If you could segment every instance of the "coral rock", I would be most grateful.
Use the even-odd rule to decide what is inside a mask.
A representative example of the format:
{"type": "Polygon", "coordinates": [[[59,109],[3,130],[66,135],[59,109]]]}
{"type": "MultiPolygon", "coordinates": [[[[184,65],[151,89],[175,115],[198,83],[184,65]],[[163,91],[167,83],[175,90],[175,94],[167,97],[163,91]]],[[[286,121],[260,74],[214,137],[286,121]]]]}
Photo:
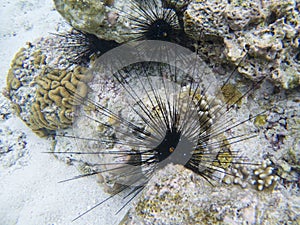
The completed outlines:
{"type": "Polygon", "coordinates": [[[262,224],[266,223],[271,224],[275,224],[279,221],[282,223],[289,223],[293,224],[293,221],[299,221],[299,215],[297,212],[299,196],[291,197],[285,189],[274,191],[273,193],[261,192],[260,193],[253,189],[244,189],[242,192],[239,186],[213,186],[200,177],[178,165],[169,165],[162,170],[157,172],[143,192],[141,198],[136,202],[135,207],[130,212],[123,224],[222,224],[241,224],[245,223],[254,224],[262,224]],[[286,209],[284,212],[277,209],[282,207],[286,209]],[[272,205],[275,207],[268,207],[272,205]]]}
{"type": "Polygon", "coordinates": [[[223,0],[205,1],[207,0],[197,0],[190,2],[184,15],[185,32],[196,40],[206,40],[212,42],[221,42],[212,48],[209,42],[201,45],[200,51],[209,57],[216,56],[214,60],[221,64],[229,61],[236,66],[239,65],[238,71],[245,76],[253,80],[258,80],[264,77],[268,77],[277,85],[287,89],[291,89],[300,85],[300,72],[299,51],[300,35],[299,37],[300,16],[297,1],[293,0],[285,1],[269,1],[265,2],[257,1],[232,1],[229,3],[223,0]],[[210,55],[206,54],[210,51],[210,55]],[[247,51],[247,57],[245,57],[247,51]]]}

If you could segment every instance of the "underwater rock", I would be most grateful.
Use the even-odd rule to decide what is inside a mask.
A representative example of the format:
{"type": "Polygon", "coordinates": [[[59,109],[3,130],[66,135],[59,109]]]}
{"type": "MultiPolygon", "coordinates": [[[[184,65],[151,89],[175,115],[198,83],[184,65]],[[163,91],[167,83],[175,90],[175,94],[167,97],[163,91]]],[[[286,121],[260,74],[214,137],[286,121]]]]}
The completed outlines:
{"type": "Polygon", "coordinates": [[[110,1],[88,0],[84,1],[64,0],[54,0],[55,6],[57,10],[68,22],[72,26],[77,29],[88,33],[97,35],[100,38],[108,40],[112,40],[116,41],[120,43],[131,39],[136,36],[134,34],[130,35],[131,29],[130,21],[126,18],[133,13],[130,7],[131,1],[126,2],[126,4],[122,1],[110,1]]]}
{"type": "Polygon", "coordinates": [[[266,192],[258,192],[253,189],[242,189],[236,186],[217,185],[213,186],[196,175],[180,166],[176,165],[169,165],[162,170],[158,171],[145,189],[142,195],[136,203],[134,208],[130,210],[126,220],[121,224],[221,224],[241,224],[245,222],[251,224],[261,224],[267,222],[268,224],[287,223],[296,224],[300,222],[300,216],[298,213],[298,208],[299,196],[292,196],[283,188],[276,189],[272,193],[266,192]],[[286,210],[277,210],[282,207],[286,210]]]}
{"type": "Polygon", "coordinates": [[[84,74],[86,68],[74,65],[69,65],[65,52],[60,51],[60,38],[47,37],[49,38],[42,38],[33,43],[27,43],[26,47],[20,49],[12,61],[7,77],[6,97],[10,99],[13,108],[18,116],[39,136],[45,136],[49,134],[54,130],[68,128],[72,123],[73,114],[76,105],[81,104],[76,99],[73,93],[75,92],[82,97],[85,97],[87,93],[87,83],[90,78],[84,74]]]}

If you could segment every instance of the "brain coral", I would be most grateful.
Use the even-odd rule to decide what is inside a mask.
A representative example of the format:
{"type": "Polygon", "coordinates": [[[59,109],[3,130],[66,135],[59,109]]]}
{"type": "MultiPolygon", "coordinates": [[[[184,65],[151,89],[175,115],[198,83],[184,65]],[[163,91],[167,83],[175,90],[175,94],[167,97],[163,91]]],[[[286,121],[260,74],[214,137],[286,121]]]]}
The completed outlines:
{"type": "Polygon", "coordinates": [[[34,132],[40,136],[44,136],[57,129],[69,127],[72,123],[73,114],[75,107],[79,103],[74,96],[74,92],[83,97],[87,94],[88,87],[86,83],[90,80],[90,76],[84,74],[86,68],[78,66],[74,66],[70,65],[63,55],[63,52],[59,52],[59,38],[54,39],[52,37],[41,39],[33,43],[27,43],[26,48],[21,48],[12,61],[10,69],[7,76],[7,86],[6,95],[10,100],[17,114],[34,132]]]}

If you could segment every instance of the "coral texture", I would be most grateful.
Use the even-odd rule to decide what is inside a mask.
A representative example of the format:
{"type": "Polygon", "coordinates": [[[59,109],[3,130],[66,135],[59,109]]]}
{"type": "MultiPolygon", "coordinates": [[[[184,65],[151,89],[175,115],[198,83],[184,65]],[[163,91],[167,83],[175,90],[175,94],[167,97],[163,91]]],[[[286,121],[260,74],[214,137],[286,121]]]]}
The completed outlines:
{"type": "MultiPolygon", "coordinates": [[[[240,1],[236,0],[231,1],[223,0],[194,0],[190,1],[164,1],[172,6],[179,14],[183,14],[183,26],[185,32],[198,43],[199,53],[207,58],[214,66],[224,64],[239,65],[238,71],[245,76],[254,80],[266,77],[285,89],[291,89],[300,85],[300,65],[299,58],[300,28],[299,1],[295,0],[282,1],[274,0],[267,1],[253,0],[240,1]],[[243,58],[247,52],[247,57],[243,58]]],[[[122,42],[134,39],[139,31],[135,29],[128,16],[137,14],[132,1],[125,3],[121,1],[104,1],[88,0],[84,1],[64,0],[55,0],[56,8],[71,25],[80,30],[94,34],[104,39],[122,42]]]]}
{"type": "Polygon", "coordinates": [[[271,193],[265,192],[258,192],[253,189],[242,190],[237,186],[232,186],[220,185],[213,186],[202,179],[197,178],[193,173],[180,166],[169,165],[163,170],[159,171],[146,188],[141,197],[136,203],[134,209],[130,211],[126,221],[122,224],[222,224],[240,224],[244,223],[255,224],[277,224],[278,222],[296,224],[300,222],[300,215],[297,213],[298,209],[299,196],[292,197],[283,189],[276,190],[271,193]],[[286,210],[278,210],[278,208],[283,208],[286,210]],[[272,207],[267,206],[272,205],[272,207]]]}
{"type": "MultiPolygon", "coordinates": [[[[257,138],[246,139],[225,150],[222,154],[218,154],[216,159],[223,177],[216,177],[223,183],[214,187],[180,166],[169,166],[158,173],[137,202],[134,209],[129,213],[127,224],[194,224],[199,223],[224,224],[245,223],[253,224],[300,223],[299,218],[300,128],[299,93],[296,88],[300,85],[299,40],[299,0],[277,1],[255,1],[195,0],[189,1],[182,0],[179,7],[175,7],[178,11],[186,8],[183,19],[185,32],[191,37],[199,42],[199,53],[214,65],[214,70],[209,70],[207,74],[215,74],[218,65],[230,63],[234,66],[239,65],[238,72],[254,81],[265,77],[285,89],[294,89],[286,91],[277,89],[267,81],[248,98],[243,98],[231,112],[238,121],[245,121],[252,115],[258,115],[254,123],[250,121],[226,132],[226,137],[235,137],[242,134],[257,134],[257,138]],[[234,155],[237,151],[246,166],[234,164],[234,155]],[[254,164],[251,168],[247,163],[254,164]],[[285,211],[277,210],[284,207],[285,211]]],[[[75,135],[94,138],[98,140],[101,135],[114,136],[114,130],[96,122],[88,124],[83,116],[72,129],[74,111],[80,102],[72,95],[74,91],[82,97],[87,95],[105,107],[122,115],[129,115],[130,121],[134,121],[120,91],[113,82],[98,77],[95,84],[91,84],[92,77],[85,72],[86,68],[69,64],[68,60],[61,51],[60,39],[46,38],[29,44],[16,54],[7,77],[7,87],[5,92],[17,114],[30,128],[40,136],[44,136],[62,127],[66,133],[75,131],[75,135]],[[89,88],[94,88],[93,93],[88,92],[89,88]]],[[[122,42],[135,38],[127,14],[133,12],[130,8],[131,0],[127,5],[122,1],[68,0],[55,0],[56,8],[72,26],[80,30],[95,34],[102,38],[122,42]]],[[[122,145],[105,144],[85,140],[75,147],[72,140],[56,135],[54,154],[69,164],[78,163],[79,170],[84,174],[92,173],[99,168],[99,163],[110,163],[113,159],[106,156],[94,155],[59,154],[55,152],[72,152],[76,149],[106,149],[118,151],[122,150],[122,145]]],[[[252,83],[238,76],[233,84],[229,83],[222,88],[224,100],[230,104],[230,100],[237,101],[252,83]]],[[[115,188],[111,174],[102,173],[99,180],[104,183],[108,192],[113,192],[115,188]]],[[[96,118],[116,128],[118,122],[113,118],[96,118]]],[[[85,105],[81,110],[89,116],[96,112],[93,106],[85,105]]],[[[24,148],[24,137],[21,133],[18,138],[20,150],[24,148]]],[[[10,157],[10,150],[6,148],[3,157],[10,157]]],[[[1,110],[1,117],[10,116],[8,112],[1,110]]],[[[1,135],[5,135],[11,131],[4,130],[1,135]]],[[[175,4],[175,0],[166,1],[175,4]]],[[[218,80],[225,79],[219,75],[218,80]]]]}
{"type": "MultiPolygon", "coordinates": [[[[223,183],[214,187],[197,175],[181,175],[187,173],[180,170],[176,176],[178,186],[162,188],[167,190],[167,194],[162,196],[156,196],[156,184],[150,187],[151,191],[143,194],[131,214],[132,220],[127,223],[150,224],[155,222],[163,224],[194,224],[203,221],[219,224],[231,224],[235,221],[241,221],[246,220],[252,223],[261,223],[268,220],[269,215],[277,219],[269,220],[272,224],[282,215],[281,221],[289,221],[300,216],[295,212],[296,205],[287,207],[288,216],[284,216],[274,210],[268,210],[269,201],[268,196],[272,195],[277,201],[281,201],[280,206],[285,207],[291,196],[282,195],[279,190],[286,188],[290,190],[293,196],[298,199],[299,160],[298,149],[300,144],[298,132],[300,127],[299,114],[299,93],[294,90],[290,92],[276,92],[276,88],[268,81],[265,81],[260,88],[237,104],[237,109],[232,111],[232,117],[240,121],[246,120],[251,114],[258,115],[256,119],[246,124],[241,124],[235,129],[230,130],[224,135],[228,138],[243,134],[257,135],[258,136],[229,146],[224,136],[222,153],[216,155],[216,159],[212,164],[218,168],[213,177],[223,183]],[[213,192],[212,197],[222,193],[220,199],[216,197],[206,199],[202,205],[196,205],[193,209],[183,210],[189,205],[193,205],[192,199],[194,198],[201,202],[207,196],[211,196],[211,192],[198,192],[194,195],[190,194],[203,187],[213,192]],[[250,203],[247,201],[243,207],[238,204],[248,195],[250,203]],[[194,183],[198,178],[205,182],[200,188],[194,183]],[[219,206],[217,212],[210,212],[211,207],[219,206]],[[245,214],[237,214],[238,211],[245,211],[245,214]],[[233,199],[229,196],[233,196],[234,202],[228,203],[233,199]],[[251,202],[252,197],[257,200],[251,202]],[[237,211],[230,211],[232,207],[237,211]],[[253,205],[248,208],[248,203],[253,205]],[[259,214],[260,210],[265,213],[259,214]],[[259,215],[256,219],[255,214],[259,215]]],[[[117,84],[104,78],[106,73],[99,72],[89,84],[93,91],[88,94],[89,99],[97,99],[99,104],[103,105],[116,112],[123,115],[131,115],[129,108],[117,84]]],[[[63,160],[68,157],[67,161],[79,165],[80,171],[84,174],[93,173],[99,169],[99,162],[106,163],[114,162],[114,156],[87,155],[57,154],[55,152],[68,151],[72,152],[74,147],[70,146],[70,141],[57,136],[56,140],[59,144],[55,148],[54,153],[63,160]]],[[[100,124],[91,122],[87,124],[85,117],[78,119],[73,128],[77,136],[85,135],[94,139],[99,139],[101,135],[109,135],[114,136],[114,131],[100,124]]],[[[233,98],[238,101],[249,85],[238,76],[221,89],[224,102],[230,105],[233,98]]],[[[122,171],[118,171],[113,174],[101,173],[99,181],[103,184],[107,192],[112,193],[119,188],[115,180],[122,171]]],[[[156,179],[160,179],[157,189],[168,185],[172,179],[167,169],[163,169],[156,179]]],[[[76,148],[95,151],[104,148],[97,143],[85,140],[76,148]]],[[[117,128],[119,123],[112,118],[98,116],[95,118],[117,128]]],[[[105,149],[118,152],[124,150],[122,145],[106,144],[105,149]]],[[[212,72],[204,63],[202,77],[204,81],[206,76],[211,76],[212,72]]],[[[86,108],[82,109],[89,115],[94,117],[95,110],[86,108]]],[[[100,169],[105,170],[113,167],[105,167],[100,169]]],[[[139,86],[135,85],[137,91],[139,86]]],[[[130,117],[131,121],[136,119],[130,117]]]]}
{"type": "Polygon", "coordinates": [[[41,39],[33,43],[28,43],[26,47],[19,50],[12,61],[10,69],[7,76],[7,86],[6,95],[11,101],[13,107],[17,114],[34,132],[40,136],[44,136],[57,129],[66,128],[72,124],[72,114],[80,101],[76,101],[75,92],[82,97],[86,96],[88,88],[86,84],[91,78],[84,74],[86,68],[78,66],[68,66],[68,63],[64,57],[62,52],[57,51],[58,47],[59,39],[54,42],[52,37],[41,39]]]}
{"type": "MultiPolygon", "coordinates": [[[[229,62],[239,66],[238,71],[242,74],[251,79],[255,80],[267,77],[277,84],[286,89],[291,89],[300,85],[300,72],[299,51],[300,35],[299,31],[300,25],[299,2],[294,0],[284,1],[240,1],[234,0],[229,3],[224,0],[217,0],[211,1],[202,0],[198,1],[192,1],[185,12],[184,17],[185,31],[196,40],[203,39],[209,41],[217,40],[221,43],[211,50],[211,46],[202,46],[201,51],[205,53],[209,52],[209,49],[214,52],[219,52],[224,56],[217,59],[220,63],[229,62]],[[247,57],[244,58],[247,51],[247,57]]],[[[218,54],[210,53],[218,58],[218,54]]]]}

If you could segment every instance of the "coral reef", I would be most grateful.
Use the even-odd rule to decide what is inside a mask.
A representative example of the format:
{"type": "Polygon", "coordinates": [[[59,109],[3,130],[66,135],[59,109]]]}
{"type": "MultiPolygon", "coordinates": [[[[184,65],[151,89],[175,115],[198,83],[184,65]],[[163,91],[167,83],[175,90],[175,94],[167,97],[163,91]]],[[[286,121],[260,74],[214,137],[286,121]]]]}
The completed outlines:
{"type": "MultiPolygon", "coordinates": [[[[259,113],[253,121],[253,127],[248,123],[248,133],[257,134],[258,139],[254,138],[247,141],[249,146],[244,149],[238,144],[233,146],[238,149],[243,162],[251,162],[254,166],[245,166],[232,163],[232,167],[226,170],[228,174],[232,174],[233,176],[226,175],[223,180],[224,183],[230,184],[234,183],[244,188],[251,186],[259,190],[269,190],[273,188],[273,181],[277,181],[282,185],[290,186],[290,184],[298,186],[300,158],[298,149],[300,145],[299,138],[300,123],[299,118],[300,118],[299,103],[300,96],[297,90],[287,92],[285,91],[278,92],[278,89],[269,82],[265,81],[262,85],[259,90],[257,90],[240,106],[235,115],[241,121],[243,120],[242,115],[252,114],[259,113]],[[266,177],[269,177],[267,183],[271,182],[270,188],[265,188],[264,184],[266,177]],[[266,172],[267,176],[260,181],[259,174],[266,172]],[[260,144],[254,144],[255,140],[260,144]],[[258,184],[262,181],[262,185],[258,184]]],[[[236,130],[236,134],[245,132],[245,128],[236,130]]],[[[235,87],[241,88],[238,82],[235,87]]]]}
{"type": "Polygon", "coordinates": [[[88,88],[86,84],[91,78],[89,75],[85,75],[86,68],[78,66],[69,65],[64,55],[64,52],[59,52],[59,47],[60,39],[48,37],[44,39],[43,38],[33,43],[28,43],[26,47],[19,50],[12,61],[10,69],[7,76],[7,81],[6,96],[11,100],[12,106],[17,114],[34,132],[40,136],[48,135],[51,131],[69,127],[72,123],[72,114],[80,101],[76,101],[76,97],[74,93],[82,97],[86,96],[88,88]]]}
{"type": "MultiPolygon", "coordinates": [[[[198,42],[199,53],[212,63],[214,67],[224,64],[239,65],[238,71],[245,76],[253,80],[257,80],[266,77],[272,80],[275,84],[287,89],[291,89],[300,85],[300,81],[299,44],[300,40],[299,33],[300,20],[299,9],[299,2],[295,0],[281,1],[274,0],[262,2],[258,0],[252,1],[244,1],[234,0],[229,2],[225,0],[194,0],[192,1],[164,1],[179,12],[184,12],[183,22],[185,33],[198,42]]],[[[106,1],[87,0],[89,1],[54,0],[57,9],[66,20],[77,29],[94,34],[101,38],[109,40],[115,40],[120,43],[137,38],[132,22],[128,19],[128,15],[136,14],[132,1],[125,4],[121,1],[113,1],[108,4],[106,1]]]]}
{"type": "MultiPolygon", "coordinates": [[[[228,139],[244,133],[259,136],[242,141],[231,146],[226,143],[226,138],[223,138],[225,147],[217,156],[213,166],[217,166],[220,173],[214,174],[214,178],[218,178],[222,184],[216,188],[211,186],[207,183],[202,185],[207,189],[213,190],[213,197],[222,192],[222,197],[218,200],[217,198],[205,200],[203,204],[192,209],[184,211],[185,206],[195,204],[188,201],[194,198],[200,201],[207,196],[211,196],[211,192],[197,193],[193,196],[194,191],[193,187],[195,174],[191,178],[179,173],[186,173],[181,169],[176,178],[180,184],[185,182],[190,184],[186,186],[182,185],[172,187],[164,197],[158,196],[153,193],[144,193],[138,202],[135,211],[129,215],[129,223],[138,221],[143,224],[157,222],[167,224],[180,224],[186,219],[186,224],[192,224],[202,221],[214,222],[218,224],[229,224],[235,221],[241,221],[245,220],[261,222],[269,220],[267,215],[278,217],[277,212],[267,209],[270,200],[268,196],[272,195],[279,201],[283,198],[282,206],[287,205],[286,200],[292,197],[285,198],[277,189],[284,187],[288,189],[297,196],[299,174],[297,174],[299,162],[299,158],[297,149],[299,144],[297,133],[299,129],[299,104],[300,94],[294,90],[290,92],[279,92],[269,81],[265,81],[260,88],[242,101],[232,112],[232,117],[244,122],[250,115],[258,115],[255,120],[246,124],[242,124],[224,134],[228,139]],[[252,208],[247,206],[239,208],[238,201],[243,201],[246,195],[255,196],[256,202],[252,208]],[[246,213],[234,218],[236,211],[229,211],[232,206],[238,211],[242,211],[246,213]],[[185,187],[188,197],[181,195],[181,187],[185,187]],[[215,207],[216,205],[220,207],[216,213],[210,211],[210,207],[215,207]],[[250,212],[259,215],[258,218],[248,217],[250,212]],[[232,205],[228,203],[231,199],[230,195],[235,196],[232,205]],[[264,161],[265,157],[270,157],[271,161],[264,161]],[[266,214],[258,214],[259,209],[266,214]],[[229,210],[222,211],[222,207],[229,210]],[[269,133],[269,138],[264,134],[269,133]],[[285,137],[281,136],[284,131],[285,137]],[[261,205],[256,203],[262,201],[261,205]],[[266,112],[258,114],[265,110],[266,112]],[[279,141],[275,142],[278,137],[279,141]]],[[[89,99],[94,99],[96,95],[98,103],[120,114],[131,114],[126,109],[123,94],[114,82],[110,82],[100,77],[105,77],[105,74],[98,74],[89,85],[93,91],[88,94],[89,99]]],[[[95,155],[91,157],[83,155],[74,155],[70,154],[55,154],[61,158],[68,157],[68,162],[79,165],[80,171],[84,174],[92,173],[99,170],[98,162],[111,163],[114,157],[95,155]]],[[[237,76],[221,90],[224,103],[232,104],[240,99],[242,94],[246,92],[249,86],[241,77],[237,76]]],[[[89,123],[87,127],[85,117],[75,123],[76,136],[86,135],[92,139],[100,137],[96,135],[109,135],[114,136],[114,131],[98,124],[89,123]]],[[[108,173],[102,173],[99,180],[107,192],[112,193],[118,188],[112,175],[108,173]]],[[[71,151],[75,148],[70,146],[67,140],[57,137],[60,146],[56,146],[54,153],[64,151],[71,151]]],[[[161,173],[157,179],[161,179],[159,188],[172,182],[168,170],[161,173]]],[[[97,144],[87,140],[76,149],[102,149],[97,144]]],[[[281,221],[290,221],[289,217],[297,219],[299,215],[294,211],[296,206],[287,209],[289,216],[282,216],[281,221]]],[[[97,119],[117,127],[117,122],[112,118],[105,119],[98,115],[97,119]]],[[[115,152],[123,148],[119,145],[106,145],[105,148],[115,152]]],[[[84,108],[88,115],[93,117],[95,110],[84,108]]],[[[209,68],[204,71],[208,73],[200,74],[205,77],[213,73],[209,68]]],[[[119,177],[117,172],[114,176],[119,177]]],[[[100,168],[104,170],[109,168],[100,168]]]]}
{"type": "MultiPolygon", "coordinates": [[[[199,0],[185,1],[165,0],[173,5],[179,2],[174,8],[179,11],[185,9],[183,20],[185,32],[198,42],[199,54],[207,58],[214,68],[210,73],[216,72],[217,66],[230,63],[244,76],[256,81],[266,77],[285,89],[293,89],[288,91],[276,89],[271,85],[262,87],[250,96],[237,104],[232,113],[238,121],[245,121],[252,115],[258,115],[254,121],[239,125],[236,130],[226,131],[225,137],[236,137],[242,134],[256,134],[258,139],[246,139],[235,145],[233,150],[230,146],[217,156],[216,160],[223,177],[217,177],[222,184],[213,187],[198,176],[179,166],[168,165],[165,169],[159,171],[128,215],[126,224],[154,224],[193,224],[197,223],[230,224],[246,222],[250,224],[273,223],[300,223],[299,212],[300,136],[300,114],[299,108],[300,96],[298,90],[300,83],[299,40],[299,8],[300,4],[298,0],[279,1],[199,0]],[[253,164],[253,166],[235,164],[235,151],[243,160],[238,161],[253,164]],[[284,212],[277,208],[285,208],[284,212]],[[290,193],[285,192],[285,187],[290,193]]],[[[17,53],[12,62],[7,78],[7,87],[3,94],[10,99],[13,108],[19,117],[39,136],[45,136],[58,129],[65,129],[63,134],[86,137],[98,140],[101,135],[108,137],[115,135],[114,131],[103,124],[117,126],[117,121],[112,118],[97,118],[105,123],[87,124],[86,119],[81,117],[71,129],[75,109],[80,103],[72,93],[76,92],[81,97],[97,98],[97,103],[120,114],[129,115],[128,106],[116,85],[105,80],[96,80],[98,86],[89,83],[92,78],[84,67],[71,65],[62,49],[59,37],[54,38],[48,37],[31,43],[17,53]],[[89,88],[94,88],[94,93],[88,93],[89,88]]],[[[80,30],[94,34],[104,39],[124,42],[136,38],[127,14],[132,13],[131,1],[126,5],[124,1],[68,0],[54,0],[56,8],[71,25],[80,30]]],[[[99,162],[110,163],[114,160],[106,156],[94,155],[76,155],[71,153],[76,149],[106,149],[119,152],[122,146],[96,143],[87,139],[77,146],[57,134],[53,152],[58,158],[69,164],[76,164],[82,174],[88,174],[104,168],[99,166],[99,162]],[[60,154],[56,152],[72,152],[68,154],[60,154]]],[[[237,76],[236,84],[225,84],[222,90],[224,99],[229,105],[242,98],[240,88],[248,87],[252,84],[237,76]]],[[[7,157],[23,157],[24,141],[24,133],[17,133],[12,143],[5,143],[6,148],[0,155],[1,163],[7,157]],[[19,150],[12,153],[9,148],[13,148],[19,150]]],[[[108,192],[114,193],[117,184],[111,174],[102,173],[98,178],[108,192]]],[[[88,115],[94,116],[96,110],[85,104],[82,110],[88,115]]],[[[10,110],[1,109],[0,117],[10,117],[10,110]]],[[[0,135],[13,135],[9,129],[2,129],[0,135]]],[[[130,121],[136,119],[129,117],[130,121]]]]}
{"type": "MultiPolygon", "coordinates": [[[[122,115],[122,118],[140,125],[149,132],[155,134],[154,127],[144,122],[132,108],[138,106],[138,100],[129,96],[128,88],[122,86],[122,83],[112,76],[107,77],[107,73],[101,69],[102,63],[98,63],[100,67],[96,67],[97,61],[92,69],[95,75],[93,79],[89,84],[91,90],[88,94],[89,101],[98,103],[89,109],[89,105],[83,105],[78,114],[87,116],[78,117],[73,125],[73,133],[70,130],[63,132],[78,137],[89,137],[85,140],[80,140],[76,149],[84,149],[88,152],[100,151],[98,149],[105,149],[109,152],[117,152],[121,149],[128,151],[128,147],[134,151],[134,146],[122,145],[115,141],[104,143],[99,143],[89,140],[102,140],[104,136],[108,140],[121,140],[126,141],[128,137],[124,134],[131,134],[130,127],[128,126],[123,127],[118,118],[101,112],[97,106],[101,106],[117,115],[122,115]],[[122,129],[129,129],[125,131],[122,129]]],[[[170,68],[162,64],[156,65],[149,66],[149,73],[155,76],[156,94],[165,95],[165,89],[169,89],[169,95],[175,98],[178,90],[181,90],[179,100],[179,104],[183,105],[180,110],[183,115],[194,107],[198,109],[196,119],[203,125],[199,128],[200,133],[204,133],[208,136],[213,133],[214,121],[221,115],[220,109],[221,101],[209,95],[202,93],[199,89],[193,94],[194,98],[194,105],[187,106],[184,100],[192,97],[188,86],[177,90],[172,83],[172,89],[159,86],[162,82],[159,82],[161,71],[171,77],[175,75],[171,73],[170,68]]],[[[112,167],[113,162],[121,158],[113,154],[112,155],[99,153],[90,155],[86,154],[79,155],[68,153],[74,151],[72,147],[68,147],[68,140],[59,136],[55,138],[58,141],[53,152],[59,158],[65,161],[76,164],[78,168],[89,167],[89,170],[79,170],[85,174],[88,171],[108,171],[98,174],[100,183],[103,183],[107,192],[113,192],[114,185],[120,181],[123,185],[125,181],[119,179],[120,170],[116,170],[109,171],[112,167]],[[100,161],[103,165],[98,165],[100,161]],[[63,150],[64,154],[60,154],[63,150]]],[[[162,112],[159,109],[159,105],[153,105],[156,99],[153,93],[145,91],[152,86],[147,81],[142,85],[138,76],[142,68],[146,68],[144,64],[137,64],[133,67],[124,68],[127,74],[130,74],[128,82],[130,86],[134,84],[135,90],[139,97],[143,102],[143,106],[149,108],[153,118],[163,118],[162,112]]],[[[201,61],[202,74],[196,74],[194,79],[203,79],[207,78],[213,80],[210,69],[201,61]]],[[[219,162],[224,168],[228,167],[229,162],[231,155],[223,148],[224,153],[218,155],[219,162]]],[[[222,144],[226,141],[226,136],[218,137],[218,135],[212,138],[209,142],[222,144]]],[[[182,78],[186,76],[181,70],[177,70],[176,74],[179,84],[182,78]]],[[[211,93],[216,84],[210,84],[211,93]]],[[[219,149],[216,147],[214,153],[217,154],[219,149]]],[[[202,84],[203,89],[208,84],[202,84]]]]}
{"type": "Polygon", "coordinates": [[[250,167],[242,164],[235,164],[230,168],[226,170],[226,174],[222,181],[226,184],[234,184],[239,185],[242,189],[249,188],[254,188],[260,191],[267,189],[271,191],[273,190],[276,184],[276,181],[279,181],[279,177],[277,174],[277,170],[272,162],[268,159],[263,161],[259,166],[254,166],[250,167]]]}
{"type": "MultiPolygon", "coordinates": [[[[113,143],[101,144],[100,142],[88,141],[91,140],[97,140],[101,139],[101,136],[109,138],[115,136],[115,130],[104,124],[118,126],[117,121],[113,118],[97,113],[96,106],[92,104],[83,104],[82,107],[78,108],[78,113],[93,118],[98,118],[95,120],[89,120],[84,116],[77,117],[71,128],[66,129],[59,135],[55,137],[55,142],[52,150],[55,156],[60,160],[72,165],[76,166],[81,174],[88,174],[100,170],[106,170],[112,167],[104,164],[116,161],[115,155],[89,154],[80,154],[82,155],[72,154],[75,150],[80,151],[81,148],[88,152],[98,152],[99,150],[104,148],[108,151],[117,151],[123,146],[113,143]],[[67,138],[61,137],[65,134],[78,137],[88,137],[88,140],[83,139],[78,142],[74,142],[67,138]],[[65,154],[59,154],[59,152],[65,152],[65,154]],[[98,123],[97,121],[102,121],[102,123],[98,123]],[[100,161],[102,165],[98,165],[100,161]]],[[[128,113],[128,106],[122,97],[122,94],[118,88],[116,88],[116,83],[103,79],[105,72],[101,73],[99,69],[97,74],[89,84],[92,91],[88,92],[87,98],[91,100],[97,99],[97,104],[102,105],[111,110],[115,110],[119,113],[128,113]]],[[[109,172],[97,174],[96,180],[103,188],[106,193],[113,193],[119,186],[113,181],[113,177],[118,175],[119,170],[116,173],[107,171],[109,172]]]]}
{"type": "Polygon", "coordinates": [[[131,210],[123,224],[220,224],[240,224],[244,223],[255,224],[263,224],[261,223],[275,224],[279,222],[286,223],[296,224],[300,222],[299,214],[297,213],[298,209],[299,196],[291,197],[284,188],[278,189],[271,193],[265,192],[258,192],[253,189],[244,189],[243,191],[237,186],[217,185],[213,186],[196,176],[191,172],[184,169],[183,167],[174,165],[168,165],[165,169],[158,171],[157,175],[152,179],[139,200],[135,203],[135,207],[131,210]],[[278,208],[283,208],[286,210],[278,210],[278,208]],[[270,205],[274,207],[267,207],[270,205]]]}
{"type": "MultiPolygon", "coordinates": [[[[196,40],[203,39],[208,41],[219,42],[211,51],[218,53],[222,53],[221,57],[216,54],[211,53],[217,60],[219,64],[226,63],[227,60],[235,65],[239,65],[238,71],[245,76],[251,79],[255,80],[267,77],[277,84],[286,89],[291,89],[300,85],[300,76],[299,49],[300,37],[299,29],[300,23],[299,4],[296,0],[282,1],[269,1],[265,2],[257,1],[232,1],[229,3],[226,1],[204,1],[192,1],[189,5],[184,15],[185,31],[196,40]],[[247,48],[248,56],[244,58],[246,53],[247,48]]],[[[207,55],[209,43],[200,45],[200,50],[209,57],[212,55],[207,55]]]]}

